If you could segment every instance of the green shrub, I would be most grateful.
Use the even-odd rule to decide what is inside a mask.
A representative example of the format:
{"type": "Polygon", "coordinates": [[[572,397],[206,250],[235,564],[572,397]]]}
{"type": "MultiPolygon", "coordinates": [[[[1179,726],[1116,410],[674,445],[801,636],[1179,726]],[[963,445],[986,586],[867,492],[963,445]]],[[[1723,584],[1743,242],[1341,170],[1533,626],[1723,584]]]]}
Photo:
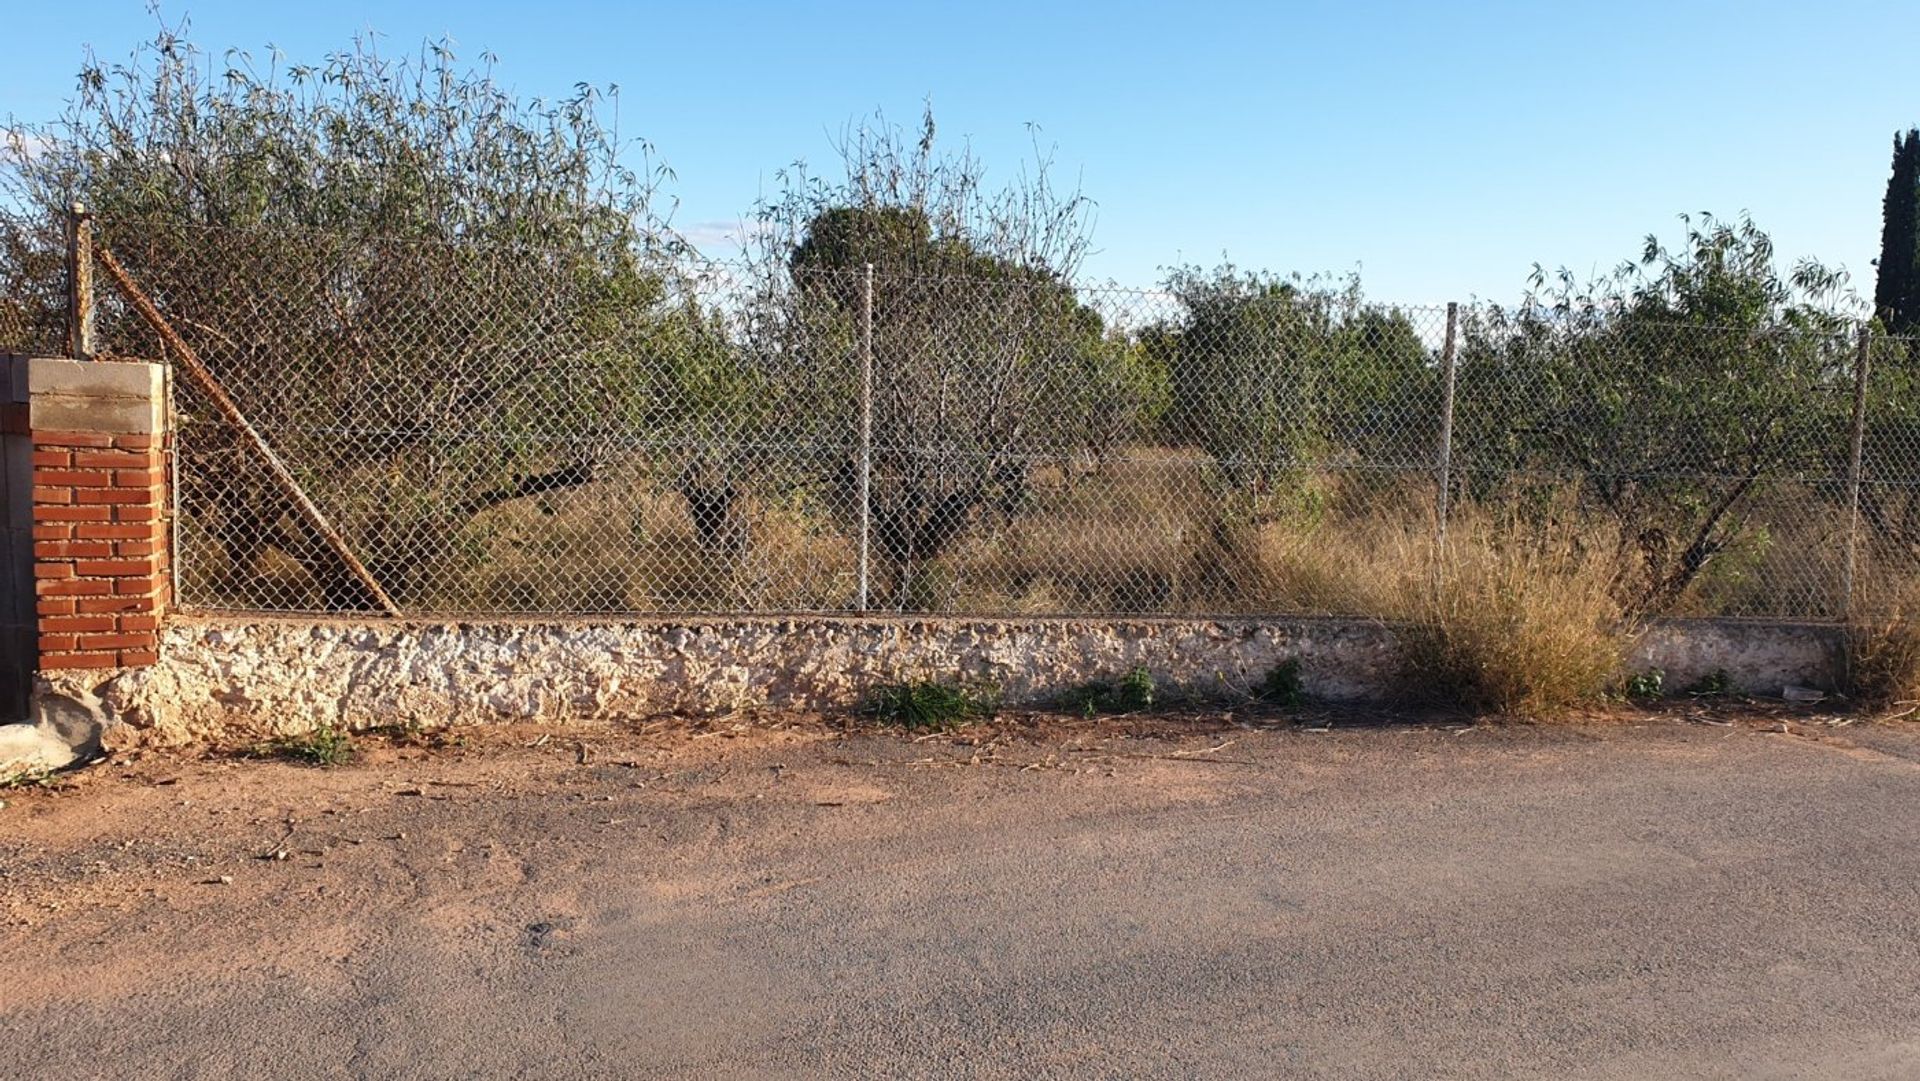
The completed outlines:
{"type": "Polygon", "coordinates": [[[1844,651],[1849,694],[1871,710],[1885,711],[1911,705],[1920,698],[1920,623],[1898,614],[1879,622],[1856,624],[1848,629],[1844,651]]]}
{"type": "Polygon", "coordinates": [[[351,734],[344,729],[328,724],[323,724],[300,736],[283,739],[273,744],[273,749],[283,756],[324,768],[342,765],[353,757],[355,748],[351,734]]]}
{"type": "Polygon", "coordinates": [[[1062,708],[1090,717],[1105,714],[1134,713],[1152,710],[1156,701],[1156,684],[1150,671],[1143,666],[1135,666],[1117,682],[1093,681],[1076,686],[1061,696],[1059,704],[1062,708]]]}
{"type": "Polygon", "coordinates": [[[1655,699],[1663,696],[1665,675],[1662,669],[1655,668],[1634,674],[1628,679],[1624,689],[1627,696],[1632,699],[1639,700],[1655,699]]]}
{"type": "Polygon", "coordinates": [[[1304,700],[1305,695],[1300,662],[1297,658],[1289,658],[1272,667],[1254,689],[1255,697],[1264,702],[1283,707],[1299,706],[1304,700]]]}
{"type": "Polygon", "coordinates": [[[998,708],[998,693],[992,688],[922,680],[878,685],[869,691],[862,705],[862,712],[884,723],[912,729],[953,727],[970,720],[992,717],[998,708]]]}
{"type": "Polygon", "coordinates": [[[1724,669],[1717,669],[1698,680],[1687,688],[1687,693],[1696,697],[1719,697],[1732,693],[1732,679],[1724,669]]]}

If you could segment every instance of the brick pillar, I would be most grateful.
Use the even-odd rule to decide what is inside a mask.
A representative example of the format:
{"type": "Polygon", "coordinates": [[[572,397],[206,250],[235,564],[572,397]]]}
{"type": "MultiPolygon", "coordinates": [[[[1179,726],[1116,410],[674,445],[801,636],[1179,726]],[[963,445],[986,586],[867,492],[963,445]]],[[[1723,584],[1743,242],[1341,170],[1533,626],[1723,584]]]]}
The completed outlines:
{"type": "Polygon", "coordinates": [[[166,399],[164,367],[149,363],[34,358],[28,362],[29,424],[32,447],[34,567],[40,669],[121,668],[154,664],[157,659],[159,628],[169,596],[166,399]]]}

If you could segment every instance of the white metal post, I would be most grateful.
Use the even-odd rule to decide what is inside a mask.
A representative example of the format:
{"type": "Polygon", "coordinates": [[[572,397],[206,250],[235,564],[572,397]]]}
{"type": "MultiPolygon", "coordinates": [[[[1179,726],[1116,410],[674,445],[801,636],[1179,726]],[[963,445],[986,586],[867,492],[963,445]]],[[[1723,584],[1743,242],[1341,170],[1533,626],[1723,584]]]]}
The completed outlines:
{"type": "Polygon", "coordinates": [[[858,482],[859,521],[857,610],[864,613],[869,609],[870,561],[873,363],[873,264],[867,263],[864,271],[862,306],[860,416],[858,482]]]}
{"type": "Polygon", "coordinates": [[[1864,431],[1871,346],[1871,328],[1864,326],[1859,330],[1856,360],[1855,387],[1851,424],[1848,481],[1849,513],[1842,578],[1842,617],[1851,620],[1853,616],[1863,462],[1864,431]]]}
{"type": "Polygon", "coordinates": [[[1444,547],[1448,522],[1450,496],[1451,446],[1455,401],[1457,357],[1457,303],[1450,302],[1447,306],[1447,318],[1442,363],[1442,391],[1436,467],[1438,491],[1435,541],[1437,558],[1444,547]]]}

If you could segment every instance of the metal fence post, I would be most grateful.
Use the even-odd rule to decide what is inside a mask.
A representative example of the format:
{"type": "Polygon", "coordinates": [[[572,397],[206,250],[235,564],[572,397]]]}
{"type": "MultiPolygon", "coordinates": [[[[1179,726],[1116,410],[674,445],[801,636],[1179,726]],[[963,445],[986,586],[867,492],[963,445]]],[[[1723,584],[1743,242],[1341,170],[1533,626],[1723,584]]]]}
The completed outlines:
{"type": "Polygon", "coordinates": [[[94,356],[94,298],[92,282],[93,256],[92,218],[82,203],[74,202],[69,209],[67,224],[68,355],[74,359],[89,360],[94,356]]]}
{"type": "Polygon", "coordinates": [[[1438,493],[1436,512],[1435,553],[1437,559],[1444,547],[1448,522],[1450,496],[1451,446],[1455,404],[1457,365],[1457,330],[1458,304],[1449,301],[1442,359],[1442,390],[1436,467],[1437,471],[1438,493]]]}
{"type": "Polygon", "coordinates": [[[869,262],[865,267],[862,292],[861,371],[858,483],[859,519],[857,610],[865,613],[869,607],[870,558],[873,365],[873,265],[869,262]]]}
{"type": "Polygon", "coordinates": [[[1862,326],[1859,331],[1855,370],[1855,384],[1850,436],[1850,452],[1847,478],[1849,515],[1842,573],[1842,618],[1850,622],[1854,614],[1854,600],[1860,513],[1860,499],[1863,471],[1864,434],[1871,349],[1871,326],[1862,326]]]}

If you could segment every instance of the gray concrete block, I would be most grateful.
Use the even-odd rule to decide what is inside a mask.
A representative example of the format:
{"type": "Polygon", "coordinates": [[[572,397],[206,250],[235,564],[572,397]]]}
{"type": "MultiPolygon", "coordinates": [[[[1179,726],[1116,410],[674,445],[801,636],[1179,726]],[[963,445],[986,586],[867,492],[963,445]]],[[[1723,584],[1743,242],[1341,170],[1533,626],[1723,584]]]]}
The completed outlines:
{"type": "Polygon", "coordinates": [[[28,362],[29,426],[38,431],[93,432],[107,434],[153,434],[164,430],[165,366],[142,362],[95,361],[87,362],[53,358],[31,358],[28,362]]]}
{"type": "Polygon", "coordinates": [[[29,409],[29,425],[35,431],[79,432],[107,434],[153,434],[163,430],[163,406],[161,402],[121,398],[91,398],[79,396],[35,394],[29,409]]]}
{"type": "Polygon", "coordinates": [[[123,398],[147,401],[161,400],[164,396],[164,366],[154,363],[118,361],[83,361],[55,358],[31,358],[28,363],[28,376],[31,393],[36,397],[48,395],[94,398],[123,398]]]}

